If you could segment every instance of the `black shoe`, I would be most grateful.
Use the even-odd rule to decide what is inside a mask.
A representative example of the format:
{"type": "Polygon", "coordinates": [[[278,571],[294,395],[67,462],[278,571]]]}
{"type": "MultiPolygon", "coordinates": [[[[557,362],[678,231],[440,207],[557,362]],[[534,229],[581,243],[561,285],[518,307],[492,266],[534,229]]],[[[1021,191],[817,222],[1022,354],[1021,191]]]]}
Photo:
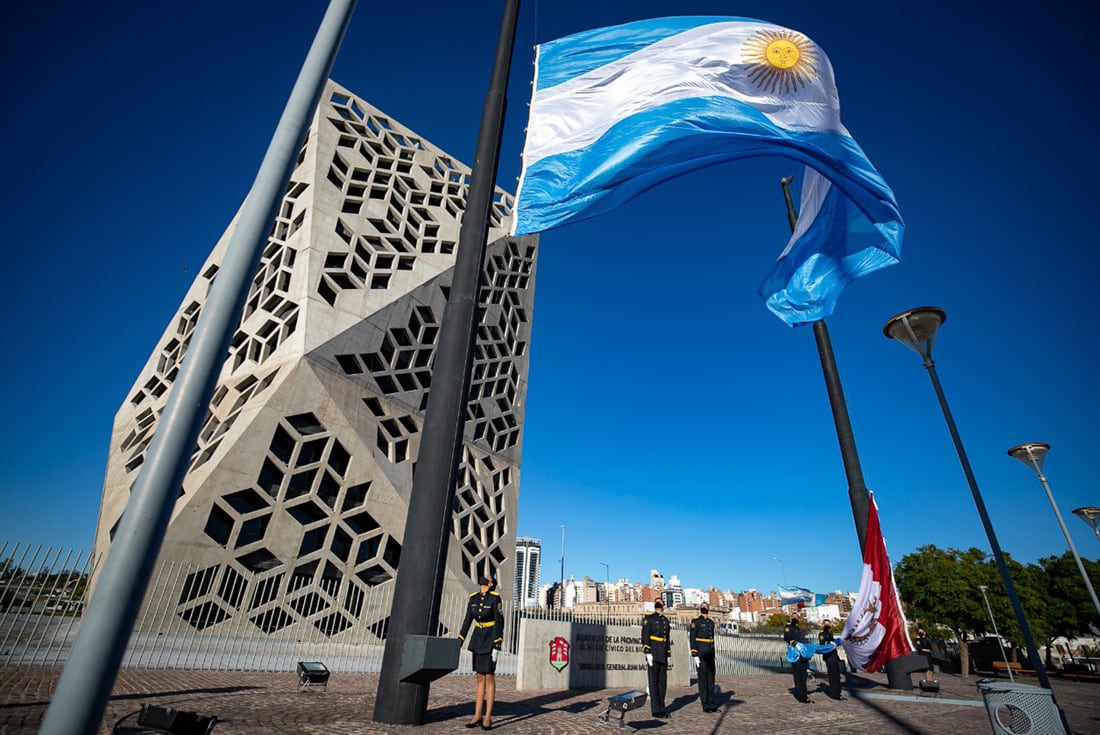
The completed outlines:
{"type": "Polygon", "coordinates": [[[465,724],[465,728],[475,728],[479,727],[481,723],[480,719],[465,724]]]}
{"type": "Polygon", "coordinates": [[[797,700],[800,702],[806,704],[813,704],[814,702],[813,700],[808,698],[804,698],[797,700]]]}

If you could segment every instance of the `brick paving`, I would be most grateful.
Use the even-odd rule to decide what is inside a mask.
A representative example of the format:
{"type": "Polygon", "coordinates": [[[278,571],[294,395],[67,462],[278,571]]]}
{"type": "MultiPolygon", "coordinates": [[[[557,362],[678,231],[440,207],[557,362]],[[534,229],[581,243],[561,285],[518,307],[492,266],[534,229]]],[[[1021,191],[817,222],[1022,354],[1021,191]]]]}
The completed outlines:
{"type": "MultiPolygon", "coordinates": [[[[463,728],[471,716],[475,677],[452,674],[433,683],[424,726],[394,726],[371,722],[378,675],[333,673],[327,690],[311,690],[298,694],[296,674],[210,671],[152,671],[125,669],[119,674],[99,733],[108,734],[120,719],[119,734],[149,732],[136,727],[136,711],[145,703],[218,717],[215,735],[254,735],[276,733],[315,735],[402,733],[424,735],[482,731],[463,728]]],[[[882,735],[976,735],[993,731],[974,678],[940,675],[941,693],[936,697],[887,689],[884,675],[847,675],[847,701],[835,701],[817,693],[811,706],[793,700],[790,675],[719,676],[719,712],[702,713],[694,687],[671,687],[667,696],[671,720],[651,719],[648,706],[626,713],[625,724],[645,735],[675,735],[679,733],[812,733],[882,735]]],[[[505,735],[610,735],[620,731],[614,714],[609,725],[598,721],[610,697],[625,690],[550,692],[516,692],[514,677],[498,677],[493,729],[505,735]]],[[[1,668],[0,673],[0,733],[36,733],[60,672],[49,668],[1,668]]],[[[1054,693],[1075,735],[1100,734],[1100,684],[1055,679],[1054,693]]]]}

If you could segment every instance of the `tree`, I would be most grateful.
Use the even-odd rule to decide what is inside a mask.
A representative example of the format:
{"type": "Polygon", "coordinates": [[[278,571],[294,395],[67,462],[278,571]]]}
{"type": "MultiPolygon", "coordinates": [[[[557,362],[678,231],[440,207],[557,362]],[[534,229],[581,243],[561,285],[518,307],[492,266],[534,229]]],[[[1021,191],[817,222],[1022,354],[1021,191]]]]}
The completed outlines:
{"type": "Polygon", "coordinates": [[[959,643],[961,670],[964,677],[969,675],[968,633],[972,631],[985,631],[989,629],[989,617],[979,590],[980,585],[993,586],[997,578],[995,569],[984,551],[973,547],[964,552],[951,548],[942,550],[933,545],[927,545],[903,557],[895,567],[895,582],[900,596],[906,604],[907,615],[911,622],[948,628],[959,643]]]}
{"type": "MultiPolygon", "coordinates": [[[[1069,640],[1091,633],[1091,627],[1100,626],[1100,617],[1085,586],[1076,561],[1068,550],[1060,557],[1046,557],[1039,560],[1033,576],[1036,585],[1041,591],[1044,603],[1041,609],[1043,623],[1041,639],[1045,642],[1047,665],[1051,665],[1051,650],[1054,639],[1065,636],[1069,640]]],[[[1081,559],[1091,580],[1100,579],[1100,564],[1081,559]]]]}
{"type": "Polygon", "coordinates": [[[782,630],[789,621],[789,617],[782,613],[774,613],[768,616],[764,624],[764,628],[769,632],[782,630]]]}

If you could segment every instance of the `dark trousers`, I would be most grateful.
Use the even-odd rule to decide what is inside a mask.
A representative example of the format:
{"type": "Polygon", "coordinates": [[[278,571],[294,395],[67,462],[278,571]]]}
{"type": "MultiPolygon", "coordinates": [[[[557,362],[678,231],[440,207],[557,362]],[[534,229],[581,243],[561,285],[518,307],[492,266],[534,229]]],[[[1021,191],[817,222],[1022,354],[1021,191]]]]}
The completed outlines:
{"type": "Polygon", "coordinates": [[[697,673],[697,681],[701,705],[704,710],[714,709],[716,705],[714,690],[715,674],[715,660],[714,656],[700,655],[697,673]]]}
{"type": "Polygon", "coordinates": [[[792,665],[793,678],[794,678],[795,697],[800,701],[808,699],[807,688],[807,679],[809,664],[808,660],[800,656],[792,665]]]}
{"type": "Polygon", "coordinates": [[[665,712],[665,697],[667,685],[667,663],[659,662],[655,661],[648,669],[649,697],[651,708],[651,713],[656,714],[665,712]]]}
{"type": "Polygon", "coordinates": [[[842,693],[841,687],[840,666],[839,656],[835,653],[824,656],[824,661],[826,666],[829,685],[829,696],[835,699],[840,697],[842,693]]]}

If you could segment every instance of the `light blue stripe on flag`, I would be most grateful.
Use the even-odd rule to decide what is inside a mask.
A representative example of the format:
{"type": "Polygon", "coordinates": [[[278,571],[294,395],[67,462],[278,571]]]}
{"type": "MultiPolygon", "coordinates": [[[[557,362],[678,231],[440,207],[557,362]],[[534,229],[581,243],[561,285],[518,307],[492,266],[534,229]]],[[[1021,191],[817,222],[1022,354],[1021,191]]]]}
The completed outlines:
{"type": "MultiPolygon", "coordinates": [[[[819,171],[836,189],[825,193],[814,216],[804,215],[799,240],[792,240],[761,288],[770,309],[791,325],[815,320],[830,314],[841,291],[849,280],[898,261],[903,226],[893,193],[840,122],[839,105],[830,65],[823,51],[798,32],[749,18],[661,18],[577,34],[540,46],[522,171],[513,224],[514,234],[538,232],[605,212],[669,178],[715,163],[759,155],[784,155],[819,171]]],[[[804,190],[811,194],[817,185],[808,177],[804,190]]]]}

